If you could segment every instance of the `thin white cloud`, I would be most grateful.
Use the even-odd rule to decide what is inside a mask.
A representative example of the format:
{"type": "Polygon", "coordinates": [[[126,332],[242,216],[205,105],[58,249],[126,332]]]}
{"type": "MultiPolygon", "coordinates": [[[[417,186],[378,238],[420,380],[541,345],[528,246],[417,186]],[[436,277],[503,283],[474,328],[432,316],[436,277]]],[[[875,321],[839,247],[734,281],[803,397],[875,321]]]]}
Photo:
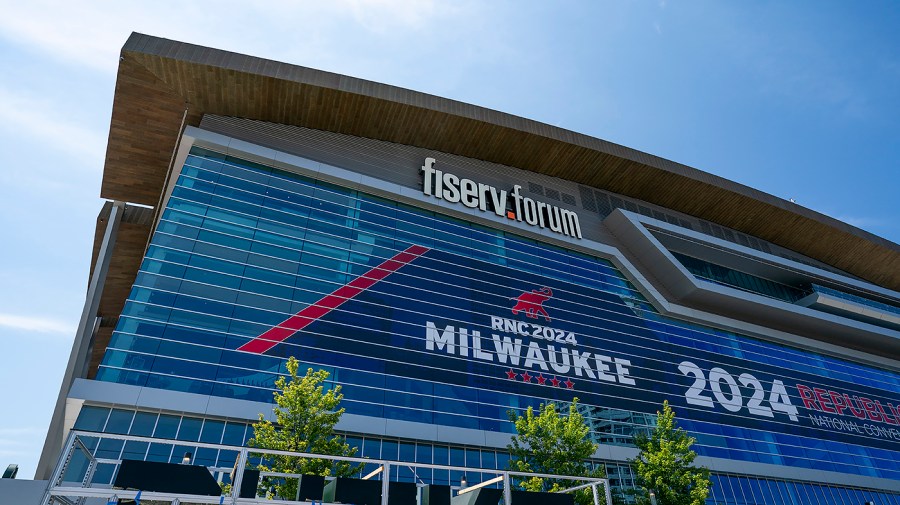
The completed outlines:
{"type": "Polygon", "coordinates": [[[856,227],[864,229],[877,228],[890,224],[888,220],[877,218],[858,216],[838,215],[833,217],[838,220],[856,227]]]}
{"type": "Polygon", "coordinates": [[[427,22],[442,11],[434,1],[408,0],[338,0],[330,3],[334,9],[339,10],[344,9],[351,13],[357,23],[371,31],[381,33],[399,25],[415,29],[424,29],[427,22]]]}
{"type": "Polygon", "coordinates": [[[459,12],[462,4],[440,5],[431,0],[338,0],[327,2],[297,2],[293,0],[274,0],[257,4],[233,0],[189,3],[161,0],[152,3],[132,2],[64,2],[52,0],[33,0],[26,2],[11,2],[4,6],[4,14],[0,18],[0,36],[14,43],[48,54],[65,63],[84,66],[112,74],[118,63],[117,54],[130,30],[182,40],[185,34],[191,34],[189,42],[208,44],[251,52],[264,52],[271,57],[270,40],[314,41],[322,25],[348,16],[356,25],[345,23],[339,28],[345,31],[361,29],[378,34],[389,34],[399,31],[424,30],[429,21],[459,12]],[[261,22],[247,24],[247,19],[257,19],[261,22]],[[216,16],[211,17],[209,9],[215,9],[216,16]]]}
{"type": "Polygon", "coordinates": [[[98,167],[102,164],[106,142],[104,136],[100,133],[61,119],[59,111],[54,109],[50,101],[0,87],[0,124],[13,135],[26,134],[46,141],[45,145],[60,149],[68,153],[82,158],[98,167]]]}
{"type": "Polygon", "coordinates": [[[35,427],[15,427],[13,428],[0,428],[0,446],[6,446],[23,444],[23,439],[35,435],[43,435],[45,431],[44,429],[35,427]]]}
{"type": "Polygon", "coordinates": [[[33,456],[35,441],[39,441],[45,434],[47,430],[33,427],[0,428],[0,456],[3,460],[15,462],[20,464],[20,476],[23,470],[21,458],[28,458],[33,456]]]}
{"type": "Polygon", "coordinates": [[[768,100],[775,98],[785,100],[793,107],[804,105],[812,105],[822,114],[839,118],[864,119],[875,111],[868,95],[869,86],[864,85],[849,72],[839,52],[829,50],[833,44],[825,43],[825,39],[809,25],[798,26],[796,30],[780,31],[762,30],[753,23],[736,28],[725,41],[729,46],[730,60],[739,67],[757,84],[758,93],[768,100]]]}
{"type": "Polygon", "coordinates": [[[65,2],[35,0],[27,2],[7,2],[4,6],[4,15],[0,17],[0,34],[14,43],[31,47],[56,56],[59,60],[89,66],[99,70],[114,72],[117,62],[115,57],[122,42],[119,31],[113,28],[115,22],[124,21],[117,18],[114,5],[105,3],[65,2]]]}
{"type": "MultiPolygon", "coordinates": [[[[51,318],[25,316],[10,314],[0,313],[0,327],[5,327],[19,330],[23,330],[40,333],[47,333],[69,336],[76,330],[72,324],[51,318]]],[[[4,431],[0,429],[0,436],[3,436],[4,431]]]]}

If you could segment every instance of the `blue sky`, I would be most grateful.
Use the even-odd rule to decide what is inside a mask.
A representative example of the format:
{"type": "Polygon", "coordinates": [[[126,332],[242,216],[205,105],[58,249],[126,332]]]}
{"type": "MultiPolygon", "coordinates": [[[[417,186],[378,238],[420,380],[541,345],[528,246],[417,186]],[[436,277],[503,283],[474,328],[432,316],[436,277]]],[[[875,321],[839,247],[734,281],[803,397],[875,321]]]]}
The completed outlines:
{"type": "Polygon", "coordinates": [[[234,1],[74,2],[0,0],[0,198],[0,346],[0,465],[19,463],[23,477],[33,474],[83,302],[96,216],[103,202],[98,197],[119,50],[132,30],[384,82],[504,111],[635,148],[731,179],[837,218],[900,243],[900,29],[900,3],[890,1],[844,2],[830,1],[758,2],[674,1],[488,1],[336,0],[328,2],[234,1]]]}

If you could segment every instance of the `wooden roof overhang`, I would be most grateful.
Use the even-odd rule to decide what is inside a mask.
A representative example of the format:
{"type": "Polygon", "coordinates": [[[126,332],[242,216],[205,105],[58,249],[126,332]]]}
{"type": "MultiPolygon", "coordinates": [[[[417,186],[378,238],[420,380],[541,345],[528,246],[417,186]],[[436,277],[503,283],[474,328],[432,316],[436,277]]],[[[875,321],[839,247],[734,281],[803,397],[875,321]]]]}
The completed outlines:
{"type": "MultiPolygon", "coordinates": [[[[422,147],[542,173],[661,205],[764,239],[836,267],[878,285],[900,291],[900,245],[837,220],[782,199],[693,168],[592,137],[501,112],[406,89],[294,65],[135,33],[128,40],[121,51],[101,193],[103,198],[154,206],[159,202],[175,145],[184,125],[197,125],[205,112],[317,129],[422,147]]],[[[131,285],[125,286],[127,275],[118,275],[103,295],[123,302],[131,285]]],[[[115,254],[137,255],[138,263],[143,250],[118,248],[115,254]]]]}

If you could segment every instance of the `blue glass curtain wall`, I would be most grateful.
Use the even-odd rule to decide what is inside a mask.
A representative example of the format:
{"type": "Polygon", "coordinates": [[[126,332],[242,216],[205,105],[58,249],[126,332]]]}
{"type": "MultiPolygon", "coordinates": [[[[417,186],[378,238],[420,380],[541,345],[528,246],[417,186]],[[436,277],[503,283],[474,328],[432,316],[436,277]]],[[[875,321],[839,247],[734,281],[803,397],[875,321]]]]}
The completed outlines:
{"type": "Polygon", "coordinates": [[[669,251],[677,260],[695,276],[701,279],[788,302],[793,303],[802,298],[811,292],[810,288],[802,289],[797,286],[791,286],[742,272],[674,251],[669,251]]]}
{"type": "MultiPolygon", "coordinates": [[[[96,377],[101,380],[271,403],[275,379],[284,372],[284,356],[297,355],[305,367],[325,368],[342,388],[349,413],[510,433],[506,411],[571,398],[563,386],[541,389],[520,383],[551,379],[553,370],[571,367],[576,397],[591,397],[589,412],[597,441],[628,445],[634,432],[651,426],[660,391],[684,397],[693,373],[661,371],[666,365],[698,361],[708,385],[700,401],[716,402],[714,409],[689,403],[675,406],[680,420],[698,439],[697,451],[704,455],[900,479],[900,456],[891,443],[858,443],[831,427],[813,426],[798,435],[787,413],[756,407],[760,418],[745,422],[750,398],[741,400],[752,377],[770,400],[775,393],[774,370],[784,382],[837,384],[853,397],[880,398],[884,409],[900,387],[897,373],[677,320],[659,314],[609,261],[275,169],[195,148],[183,167],[96,377]],[[288,339],[269,354],[251,354],[236,349],[414,244],[430,251],[304,330],[302,337],[288,339]],[[491,325],[516,318],[545,341],[536,352],[544,356],[578,341],[565,366],[499,364],[500,355],[473,361],[492,349],[455,348],[451,356],[445,341],[428,350],[422,321],[434,322],[437,337],[458,339],[463,330],[480,332],[490,342],[491,325]],[[552,316],[510,314],[513,298],[553,285],[552,316]],[[366,334],[366,352],[360,353],[359,335],[366,334]],[[501,373],[515,374],[515,380],[503,384],[501,373]],[[419,375],[411,376],[409,364],[415,362],[419,375]],[[598,377],[612,377],[608,388],[598,377]],[[589,364],[575,370],[576,359],[589,364]]],[[[796,387],[784,390],[794,407],[820,400],[800,397],[796,387]]],[[[892,436],[886,421],[875,426],[892,436]]]]}

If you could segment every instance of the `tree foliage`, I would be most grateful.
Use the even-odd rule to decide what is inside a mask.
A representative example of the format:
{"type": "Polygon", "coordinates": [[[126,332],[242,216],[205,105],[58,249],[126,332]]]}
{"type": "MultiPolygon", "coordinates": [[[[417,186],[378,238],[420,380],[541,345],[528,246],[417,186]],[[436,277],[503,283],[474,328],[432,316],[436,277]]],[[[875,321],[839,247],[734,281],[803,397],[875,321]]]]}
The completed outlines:
{"type": "MultiPolygon", "coordinates": [[[[249,447],[318,454],[342,456],[355,456],[357,448],[351,448],[341,437],[334,434],[334,427],[346,409],[337,408],[343,396],[339,385],[325,392],[323,384],[329,375],[327,371],[308,369],[304,377],[298,376],[299,362],[291,356],[287,362],[288,378],[282,376],[274,382],[277,390],[274,394],[276,405],[274,409],[275,423],[267,420],[260,413],[258,422],[253,424],[254,436],[248,443],[249,447]]],[[[259,466],[259,470],[283,473],[344,476],[349,476],[359,472],[359,466],[325,459],[302,458],[293,456],[266,456],[259,466]]],[[[278,480],[274,485],[279,496],[291,499],[296,495],[297,483],[296,479],[278,480]]]]}
{"type": "MultiPolygon", "coordinates": [[[[569,406],[567,416],[560,415],[556,404],[549,402],[540,406],[538,414],[530,406],[523,415],[517,415],[514,411],[509,411],[510,420],[515,423],[516,433],[508,446],[510,453],[509,467],[511,471],[601,478],[605,476],[602,469],[593,469],[588,461],[598,447],[588,437],[590,430],[583,417],[577,410],[577,397],[569,406]]],[[[579,482],[532,477],[520,481],[517,486],[527,491],[555,491],[578,485],[579,482]]],[[[575,499],[580,505],[592,503],[593,499],[589,488],[575,493],[575,499]]]]}
{"type": "Polygon", "coordinates": [[[710,489],[709,469],[692,466],[697,454],[690,448],[695,441],[682,428],[676,428],[674,412],[665,400],[662,412],[658,412],[657,425],[649,435],[640,434],[635,437],[635,444],[640,450],[638,457],[631,462],[636,473],[638,484],[648,493],[640,498],[639,503],[650,504],[649,491],[654,493],[658,505],[704,505],[710,489]]]}

